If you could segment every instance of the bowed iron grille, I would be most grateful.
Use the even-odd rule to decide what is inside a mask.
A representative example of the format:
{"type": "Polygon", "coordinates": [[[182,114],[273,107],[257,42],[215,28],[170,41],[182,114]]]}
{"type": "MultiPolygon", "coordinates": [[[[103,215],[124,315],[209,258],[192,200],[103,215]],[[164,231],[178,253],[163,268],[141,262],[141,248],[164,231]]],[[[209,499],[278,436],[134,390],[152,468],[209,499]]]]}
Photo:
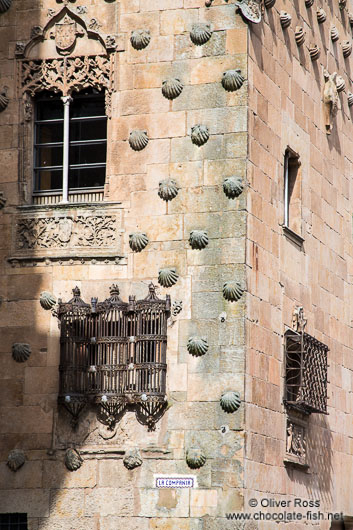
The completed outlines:
{"type": "Polygon", "coordinates": [[[98,406],[98,419],[112,428],[127,409],[135,409],[138,420],[152,429],[164,410],[166,403],[166,370],[167,320],[170,314],[170,296],[163,300],[157,297],[154,285],[150,283],[148,296],[141,301],[130,295],[128,303],[121,300],[118,285],[113,285],[110,289],[110,297],[99,303],[97,298],[91,298],[91,304],[85,303],[80,297],[80,290],[76,287],[73,291],[74,296],[67,304],[59,300],[58,315],[61,325],[60,387],[59,400],[72,415],[73,425],[77,424],[79,415],[86,405],[93,404],[98,406]]]}

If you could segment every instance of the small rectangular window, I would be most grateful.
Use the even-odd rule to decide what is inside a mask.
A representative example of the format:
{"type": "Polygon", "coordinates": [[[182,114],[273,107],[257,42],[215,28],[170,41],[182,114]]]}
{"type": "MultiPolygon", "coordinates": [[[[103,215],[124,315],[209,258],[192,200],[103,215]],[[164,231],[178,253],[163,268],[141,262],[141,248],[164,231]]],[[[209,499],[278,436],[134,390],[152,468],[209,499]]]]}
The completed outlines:
{"type": "Polygon", "coordinates": [[[0,514],[0,530],[28,530],[27,521],[27,513],[9,513],[7,514],[0,514]]]}
{"type": "Polygon", "coordinates": [[[298,155],[288,148],[285,153],[284,164],[284,226],[301,237],[301,166],[298,155]]]}

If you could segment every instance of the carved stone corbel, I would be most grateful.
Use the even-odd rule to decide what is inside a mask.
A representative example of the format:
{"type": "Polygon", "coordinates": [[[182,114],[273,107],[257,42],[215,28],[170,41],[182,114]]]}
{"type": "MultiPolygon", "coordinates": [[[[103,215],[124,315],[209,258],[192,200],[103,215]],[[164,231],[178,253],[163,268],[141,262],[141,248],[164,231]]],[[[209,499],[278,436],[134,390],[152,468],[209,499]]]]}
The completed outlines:
{"type": "Polygon", "coordinates": [[[338,101],[339,99],[336,81],[337,75],[337,71],[330,75],[325,69],[324,71],[324,77],[325,81],[323,99],[324,104],[325,108],[325,122],[326,134],[330,135],[333,128],[333,120],[337,114],[338,106],[338,101]]]}

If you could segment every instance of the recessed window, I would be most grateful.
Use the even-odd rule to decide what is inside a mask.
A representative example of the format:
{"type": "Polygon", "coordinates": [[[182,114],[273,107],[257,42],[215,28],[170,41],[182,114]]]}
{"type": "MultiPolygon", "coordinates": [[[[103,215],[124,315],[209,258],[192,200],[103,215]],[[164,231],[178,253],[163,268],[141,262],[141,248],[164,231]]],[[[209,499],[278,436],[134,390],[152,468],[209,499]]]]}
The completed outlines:
{"type": "Polygon", "coordinates": [[[285,153],[284,164],[284,227],[285,227],[301,237],[301,166],[298,155],[288,148],[285,153]]]}
{"type": "Polygon", "coordinates": [[[9,513],[7,514],[0,514],[0,530],[27,530],[28,526],[27,525],[27,513],[9,513]]]}
{"type": "Polygon", "coordinates": [[[36,98],[35,105],[34,181],[34,194],[50,192],[62,192],[63,202],[67,201],[68,193],[80,190],[95,190],[103,187],[105,182],[107,137],[107,118],[105,114],[105,108],[104,93],[91,89],[75,95],[71,98],[62,98],[58,95],[51,92],[43,92],[36,98]]]}

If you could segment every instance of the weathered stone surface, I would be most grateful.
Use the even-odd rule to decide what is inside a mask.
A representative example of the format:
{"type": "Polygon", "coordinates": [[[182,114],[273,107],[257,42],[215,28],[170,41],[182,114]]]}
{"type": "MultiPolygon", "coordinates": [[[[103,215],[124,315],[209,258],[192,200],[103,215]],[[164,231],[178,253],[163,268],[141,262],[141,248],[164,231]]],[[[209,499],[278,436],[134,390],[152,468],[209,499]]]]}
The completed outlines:
{"type": "Polygon", "coordinates": [[[29,489],[17,489],[15,493],[12,489],[2,490],[0,497],[0,509],[1,513],[18,513],[19,505],[23,511],[22,513],[27,513],[29,517],[49,517],[49,490],[46,490],[39,488],[29,489]]]}
{"type": "Polygon", "coordinates": [[[97,483],[96,472],[98,463],[93,460],[86,460],[83,465],[73,473],[69,473],[65,466],[63,461],[59,461],[48,461],[44,462],[43,473],[43,486],[50,489],[69,488],[94,488],[97,483]]]}

